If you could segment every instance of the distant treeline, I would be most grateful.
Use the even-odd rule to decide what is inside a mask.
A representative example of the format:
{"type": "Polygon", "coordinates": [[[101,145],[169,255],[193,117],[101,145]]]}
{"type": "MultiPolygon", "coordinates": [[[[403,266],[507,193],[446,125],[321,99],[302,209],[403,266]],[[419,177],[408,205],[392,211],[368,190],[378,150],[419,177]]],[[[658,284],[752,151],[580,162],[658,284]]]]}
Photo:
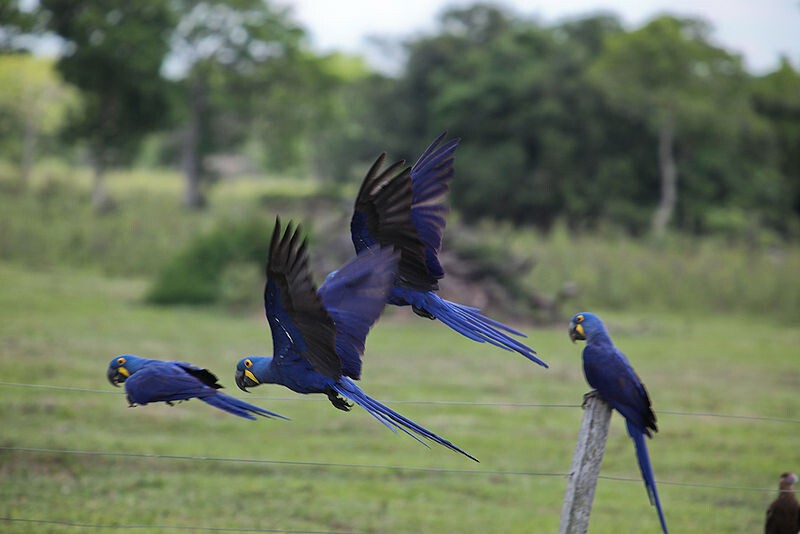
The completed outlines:
{"type": "Polygon", "coordinates": [[[358,181],[368,162],[382,152],[411,160],[443,129],[464,139],[458,151],[452,201],[467,222],[487,217],[547,229],[559,220],[574,230],[618,229],[636,235],[673,229],[689,233],[722,233],[735,237],[800,237],[800,72],[787,57],[773,73],[757,76],[745,71],[740,55],[713,42],[710,27],[701,20],[661,16],[636,29],[625,28],[614,14],[597,14],[552,24],[486,2],[445,11],[433,33],[382,44],[404,59],[388,74],[370,69],[362,58],[339,54],[319,55],[311,50],[306,31],[293,20],[290,10],[262,0],[199,1],[157,0],[70,3],[42,0],[26,12],[16,0],[0,0],[0,158],[18,165],[23,183],[36,159],[47,153],[91,165],[95,173],[94,204],[99,210],[111,205],[102,183],[108,168],[134,165],[179,166],[186,177],[184,201],[188,207],[202,207],[213,180],[233,174],[265,172],[314,177],[333,184],[358,181]],[[38,47],[43,36],[59,36],[62,53],[54,64],[23,54],[38,47]]]}

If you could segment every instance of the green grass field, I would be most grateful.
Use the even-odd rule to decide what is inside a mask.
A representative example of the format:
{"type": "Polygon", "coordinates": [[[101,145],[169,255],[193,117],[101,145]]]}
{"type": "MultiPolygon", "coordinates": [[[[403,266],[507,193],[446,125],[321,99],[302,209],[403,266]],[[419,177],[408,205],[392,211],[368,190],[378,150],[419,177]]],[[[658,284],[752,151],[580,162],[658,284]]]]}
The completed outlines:
{"type": "MultiPolygon", "coordinates": [[[[517,355],[467,341],[441,325],[411,316],[409,310],[389,309],[368,337],[362,388],[481,459],[478,465],[437,445],[428,450],[405,435],[394,435],[358,408],[345,415],[322,398],[302,397],[277,386],[258,387],[247,399],[292,418],[292,422],[238,419],[199,402],[128,408],[123,395],[104,380],[108,359],[124,351],[162,359],[184,359],[215,370],[232,395],[244,397],[232,384],[233,365],[240,356],[271,351],[271,339],[260,310],[236,314],[221,308],[157,308],[141,303],[148,281],[62,268],[35,269],[0,262],[0,481],[0,517],[123,526],[142,525],[147,532],[175,532],[155,526],[350,532],[555,532],[581,414],[578,405],[587,389],[580,367],[580,346],[569,343],[565,325],[544,329],[516,321],[552,368],[544,371],[517,355]],[[99,455],[33,452],[24,448],[129,453],[141,456],[99,455]],[[99,390],[94,392],[12,386],[8,383],[35,384],[99,390]],[[256,462],[147,457],[142,455],[261,460],[256,462]],[[558,404],[574,407],[517,406],[513,403],[558,404]],[[410,401],[453,401],[479,404],[414,403],[410,401]]],[[[661,431],[649,445],[667,519],[673,532],[758,532],[781,471],[800,469],[797,451],[800,331],[794,322],[753,315],[608,312],[598,311],[650,390],[661,431]],[[675,414],[667,412],[704,412],[793,419],[789,422],[675,414]]],[[[590,533],[657,532],[659,522],[639,478],[633,448],[619,416],[614,416],[600,481],[591,519],[590,533]]],[[[2,532],[74,532],[74,527],[18,521],[1,521],[2,532]]]]}
{"type": "MultiPolygon", "coordinates": [[[[127,530],[170,532],[200,528],[316,532],[555,532],[581,415],[579,405],[587,388],[581,373],[580,346],[569,344],[565,324],[546,329],[522,314],[509,319],[531,335],[531,343],[552,366],[546,371],[509,352],[470,342],[441,325],[414,317],[409,310],[388,309],[368,338],[362,386],[365,391],[480,458],[480,465],[438,446],[427,449],[405,435],[395,435],[358,408],[347,414],[333,409],[325,398],[303,397],[276,386],[263,386],[247,396],[233,386],[233,365],[243,355],[271,352],[271,339],[258,304],[260,266],[229,272],[233,300],[215,307],[154,307],[143,302],[156,274],[193,240],[228,223],[280,215],[302,219],[311,231],[312,257],[331,236],[322,235],[346,215],[354,191],[324,192],[316,182],[274,178],[223,182],[212,188],[209,210],[189,213],[179,208],[180,178],[172,172],[128,172],[109,175],[108,186],[119,207],[100,217],[89,208],[88,174],[53,162],[39,165],[31,188],[24,192],[6,175],[0,176],[0,508],[1,532],[55,532],[127,530]],[[177,406],[154,405],[129,409],[122,393],[105,382],[107,361],[124,351],[154,358],[187,360],[214,370],[231,393],[293,418],[289,421],[245,421],[194,400],[177,406]],[[18,383],[76,389],[34,388],[18,383]]],[[[565,282],[577,282],[581,293],[563,309],[567,315],[587,306],[600,314],[650,390],[661,431],[649,444],[667,518],[673,532],[758,532],[782,471],[800,469],[794,438],[798,429],[800,281],[800,247],[789,244],[742,243],[671,236],[663,243],[649,243],[620,236],[570,235],[559,227],[548,235],[483,223],[477,236],[537,262],[523,286],[550,295],[565,282]],[[673,412],[710,413],[782,419],[787,421],[691,415],[673,412]]],[[[656,532],[659,524],[638,475],[633,448],[620,417],[615,415],[593,510],[590,533],[656,532]]]]}

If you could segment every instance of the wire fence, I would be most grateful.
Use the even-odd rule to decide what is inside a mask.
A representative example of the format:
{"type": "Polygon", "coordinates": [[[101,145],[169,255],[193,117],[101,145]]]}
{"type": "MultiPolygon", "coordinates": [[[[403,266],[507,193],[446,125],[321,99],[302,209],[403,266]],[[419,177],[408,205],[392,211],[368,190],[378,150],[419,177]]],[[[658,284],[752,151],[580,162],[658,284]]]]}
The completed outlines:
{"type": "MultiPolygon", "coordinates": [[[[64,449],[17,446],[0,446],[0,451],[7,453],[129,458],[136,458],[145,460],[223,463],[256,464],[299,468],[363,470],[447,474],[462,476],[498,476],[567,478],[571,475],[566,472],[547,472],[523,470],[443,468],[386,464],[366,464],[235,457],[202,456],[123,451],[64,449]]],[[[0,517],[2,523],[43,527],[48,526],[69,529],[88,529],[100,531],[115,530],[138,530],[142,531],[161,530],[208,532],[256,532],[324,534],[348,534],[353,531],[341,530],[295,530],[264,528],[220,527],[189,525],[161,525],[97,523],[46,518],[22,517],[0,517]]],[[[383,402],[410,405],[437,405],[559,409],[580,409],[582,404],[420,400],[389,400],[383,402]]],[[[793,424],[800,424],[800,419],[754,415],[660,410],[659,414],[692,417],[708,417],[793,424]]],[[[740,491],[775,494],[775,488],[659,480],[658,485],[695,489],[731,492],[740,491]]],[[[96,394],[123,395],[124,391],[85,388],[47,384],[34,384],[0,381],[0,387],[9,387],[96,394]]],[[[600,474],[598,478],[614,482],[642,484],[641,478],[600,474]]],[[[253,398],[275,401],[315,401],[320,399],[302,396],[290,397],[275,397],[252,395],[253,398]]]]}
{"type": "MultiPolygon", "coordinates": [[[[459,406],[494,407],[571,409],[581,408],[582,404],[568,403],[534,403],[478,401],[428,400],[401,400],[383,399],[381,402],[399,405],[426,405],[459,406]]],[[[730,414],[710,412],[700,412],[665,410],[657,410],[658,415],[671,415],[693,417],[708,417],[757,421],[800,424],[800,418],[793,418],[739,414],[730,414]]],[[[43,384],[35,384],[0,381],[0,387],[14,387],[103,394],[124,395],[124,390],[95,389],[43,384]]],[[[312,396],[275,397],[254,394],[247,398],[279,402],[328,402],[324,397],[312,396]]]]}
{"type": "Polygon", "coordinates": [[[155,529],[164,530],[183,530],[201,532],[232,532],[247,533],[251,532],[262,533],[305,534],[349,534],[353,531],[340,531],[296,530],[228,527],[212,527],[192,525],[162,525],[95,523],[60,520],[13,517],[0,517],[0,521],[11,523],[17,523],[42,526],[46,525],[85,529],[110,530],[140,530],[151,531],[155,529]]]}
{"type": "MultiPolygon", "coordinates": [[[[562,472],[545,472],[520,470],[472,469],[426,467],[385,464],[366,464],[285,460],[256,458],[220,457],[117,451],[59,449],[13,446],[0,446],[0,451],[28,453],[133,458],[160,460],[172,460],[223,463],[239,463],[321,468],[346,469],[381,470],[428,473],[491,476],[505,475],[510,476],[548,477],[567,477],[570,473],[562,472]]],[[[777,490],[773,488],[722,485],[662,480],[658,479],[659,485],[704,489],[731,490],[773,493],[777,490]]],[[[600,479],[618,482],[641,483],[641,479],[630,477],[599,475],[600,479]]]]}

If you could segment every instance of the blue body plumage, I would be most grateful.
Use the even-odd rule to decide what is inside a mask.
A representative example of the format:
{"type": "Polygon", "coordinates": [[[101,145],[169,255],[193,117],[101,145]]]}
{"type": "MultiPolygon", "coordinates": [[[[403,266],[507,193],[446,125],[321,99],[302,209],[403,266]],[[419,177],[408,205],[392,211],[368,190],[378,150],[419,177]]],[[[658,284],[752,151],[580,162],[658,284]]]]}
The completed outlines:
{"type": "Polygon", "coordinates": [[[600,396],[625,418],[628,433],[634,442],[638,463],[650,501],[656,508],[661,526],[664,534],[668,532],[644,436],[652,437],[652,433],[657,432],[656,419],[647,390],[623,353],[615,347],[604,325],[597,315],[586,311],[573,316],[569,326],[569,334],[572,340],[586,340],[586,345],[582,353],[585,378],[590,386],[596,389],[600,396]]]}
{"type": "Polygon", "coordinates": [[[438,296],[438,281],[443,278],[445,273],[438,257],[441,247],[448,209],[446,199],[453,173],[454,154],[460,139],[452,139],[444,142],[446,131],[432,142],[411,168],[404,168],[405,162],[400,160],[381,171],[386,154],[381,155],[369,170],[358,193],[351,222],[351,237],[357,253],[379,246],[392,246],[401,252],[398,272],[387,300],[390,305],[411,306],[416,314],[431,319],[437,319],[457,332],[474,341],[488,343],[506,350],[517,352],[539,365],[547,367],[546,363],[534,355],[536,351],[510,336],[514,335],[525,337],[523,333],[485,316],[478,309],[449,301],[438,296]]]}
{"type": "Polygon", "coordinates": [[[222,387],[214,374],[207,370],[185,362],[175,361],[165,361],[142,358],[134,355],[126,354],[115,357],[110,361],[107,373],[108,380],[114,387],[124,382],[128,401],[131,406],[148,404],[154,402],[164,402],[168,403],[197,398],[215,407],[235,415],[250,419],[256,419],[255,415],[285,419],[286,417],[240,400],[219,391],[222,387]]]}
{"type": "Polygon", "coordinates": [[[324,393],[336,408],[347,412],[351,406],[348,400],[360,406],[393,431],[401,430],[424,444],[420,437],[428,439],[475,460],[472,456],[450,442],[397,413],[364,393],[353,381],[360,378],[362,357],[368,332],[383,310],[397,267],[398,255],[392,248],[375,247],[359,255],[340,269],[330,274],[318,291],[311,280],[305,242],[301,237],[300,226],[293,230],[291,222],[282,235],[280,220],[277,220],[270,247],[264,296],[266,314],[273,340],[273,356],[252,356],[239,360],[236,369],[236,383],[242,390],[265,383],[280,384],[300,394],[324,393]]]}

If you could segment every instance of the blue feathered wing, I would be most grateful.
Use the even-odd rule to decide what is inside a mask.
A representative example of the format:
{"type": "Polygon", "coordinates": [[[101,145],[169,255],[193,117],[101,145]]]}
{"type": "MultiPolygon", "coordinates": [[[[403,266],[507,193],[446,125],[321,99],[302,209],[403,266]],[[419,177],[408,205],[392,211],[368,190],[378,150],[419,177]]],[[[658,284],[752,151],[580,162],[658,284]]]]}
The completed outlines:
{"type": "Polygon", "coordinates": [[[336,329],[336,351],[341,360],[343,375],[356,379],[360,379],[361,369],[361,357],[364,353],[366,336],[385,306],[388,293],[395,275],[399,253],[389,248],[378,247],[364,251],[336,272],[331,274],[319,289],[318,294],[326,311],[333,321],[336,329]]]}
{"type": "Polygon", "coordinates": [[[172,402],[197,398],[213,406],[238,416],[255,420],[254,414],[266,417],[274,417],[286,419],[286,417],[240,400],[219,391],[220,386],[216,382],[216,377],[206,370],[183,362],[150,361],[143,367],[131,375],[125,382],[126,393],[130,402],[143,405],[153,402],[172,402]],[[209,383],[209,377],[213,377],[213,383],[209,383]]]}

